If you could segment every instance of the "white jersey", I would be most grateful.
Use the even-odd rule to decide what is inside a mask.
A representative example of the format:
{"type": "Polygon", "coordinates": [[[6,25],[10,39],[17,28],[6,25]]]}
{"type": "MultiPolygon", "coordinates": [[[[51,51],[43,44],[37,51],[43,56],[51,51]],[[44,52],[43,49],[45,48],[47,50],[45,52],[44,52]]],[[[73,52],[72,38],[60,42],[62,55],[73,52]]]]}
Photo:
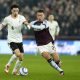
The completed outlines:
{"type": "Polygon", "coordinates": [[[21,15],[18,15],[18,17],[14,19],[14,17],[13,19],[11,15],[10,15],[6,17],[5,17],[2,23],[5,27],[6,25],[8,29],[8,40],[9,44],[11,42],[16,42],[17,43],[22,42],[22,36],[21,29],[24,21],[26,21],[25,17],[21,15]]]}
{"type": "Polygon", "coordinates": [[[48,21],[50,22],[49,26],[49,30],[51,35],[53,39],[54,41],[55,39],[55,35],[56,37],[59,33],[60,29],[57,21],[51,21],[53,22],[48,21]]]}

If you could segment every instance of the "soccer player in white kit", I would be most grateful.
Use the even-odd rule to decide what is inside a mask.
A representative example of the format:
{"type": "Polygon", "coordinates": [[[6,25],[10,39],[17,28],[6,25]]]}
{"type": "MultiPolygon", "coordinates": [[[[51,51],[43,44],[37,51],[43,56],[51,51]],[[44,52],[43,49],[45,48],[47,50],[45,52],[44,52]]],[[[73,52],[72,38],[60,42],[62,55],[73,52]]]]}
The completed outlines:
{"type": "Polygon", "coordinates": [[[49,24],[50,26],[49,27],[49,31],[53,39],[54,52],[52,55],[53,58],[57,65],[61,66],[61,62],[60,61],[59,56],[54,45],[55,37],[59,35],[60,28],[59,27],[58,22],[54,20],[54,17],[51,13],[48,17],[49,24]]]}
{"type": "Polygon", "coordinates": [[[64,71],[57,65],[51,56],[52,53],[53,55],[54,51],[53,49],[54,47],[52,43],[53,40],[52,37],[49,32],[49,26],[50,26],[48,21],[46,20],[45,19],[45,15],[44,10],[38,10],[36,14],[37,19],[36,20],[31,22],[29,25],[30,26],[33,28],[34,33],[36,41],[36,42],[38,49],[43,57],[47,60],[49,64],[57,70],[59,71],[60,75],[64,75],[64,71]]]}
{"type": "Polygon", "coordinates": [[[3,27],[7,26],[8,30],[8,38],[7,36],[8,40],[8,43],[13,52],[13,54],[8,62],[5,67],[4,71],[7,73],[9,72],[9,68],[10,68],[12,62],[17,59],[16,63],[13,70],[12,74],[17,75],[18,71],[19,68],[22,62],[23,58],[23,52],[24,54],[22,39],[22,35],[21,30],[24,23],[26,26],[27,22],[24,16],[19,14],[19,6],[15,4],[13,5],[12,5],[10,10],[11,12],[11,14],[9,16],[5,17],[1,25],[0,26],[0,31],[3,27]]]}

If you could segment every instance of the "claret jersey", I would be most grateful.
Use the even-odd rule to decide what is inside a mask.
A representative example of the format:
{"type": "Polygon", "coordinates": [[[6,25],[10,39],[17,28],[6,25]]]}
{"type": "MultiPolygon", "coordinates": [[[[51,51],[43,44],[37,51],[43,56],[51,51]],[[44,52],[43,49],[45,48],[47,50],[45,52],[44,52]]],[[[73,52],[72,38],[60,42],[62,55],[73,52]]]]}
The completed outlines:
{"type": "Polygon", "coordinates": [[[50,26],[48,21],[46,20],[42,21],[44,22],[34,21],[33,20],[30,24],[32,27],[34,31],[36,42],[38,46],[45,45],[53,41],[52,37],[49,32],[49,26],[50,26]]]}

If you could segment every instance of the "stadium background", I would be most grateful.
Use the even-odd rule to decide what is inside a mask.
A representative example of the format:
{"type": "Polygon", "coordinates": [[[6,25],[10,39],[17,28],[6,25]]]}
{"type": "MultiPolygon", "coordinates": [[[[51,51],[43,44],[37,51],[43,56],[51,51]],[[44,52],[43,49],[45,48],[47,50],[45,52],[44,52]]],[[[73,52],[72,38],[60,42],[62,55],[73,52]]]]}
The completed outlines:
{"type": "MultiPolygon", "coordinates": [[[[52,14],[55,16],[55,20],[57,20],[59,24],[61,30],[59,36],[58,36],[56,41],[55,44],[57,48],[58,53],[63,54],[65,55],[60,55],[62,62],[63,60],[63,64],[62,66],[65,71],[65,75],[66,74],[64,78],[57,78],[56,75],[57,74],[55,70],[49,68],[51,66],[48,66],[44,59],[42,59],[38,54],[37,57],[33,55],[27,55],[30,54],[35,54],[36,56],[36,46],[35,41],[34,34],[32,30],[27,30],[23,28],[22,32],[23,34],[24,42],[23,40],[25,53],[29,53],[26,55],[25,56],[24,62],[23,64],[24,66],[29,68],[29,72],[30,72],[29,76],[27,76],[27,80],[45,80],[43,79],[50,80],[54,79],[57,80],[79,80],[80,78],[80,67],[78,63],[80,63],[80,56],[76,54],[80,54],[80,0],[0,0],[0,23],[3,19],[3,18],[9,14],[9,8],[12,4],[16,3],[20,5],[20,11],[25,17],[31,21],[35,19],[35,11],[36,11],[41,8],[45,10],[46,14],[46,16],[51,13],[52,14]],[[36,68],[36,71],[35,68],[35,67],[39,67],[39,69],[36,68]],[[40,65],[44,65],[42,66],[40,68],[40,65]],[[48,72],[47,68],[48,69],[50,70],[48,72]],[[46,77],[43,75],[47,75],[46,77]],[[74,56],[69,56],[72,55],[74,56]]],[[[21,77],[16,77],[18,78],[11,76],[13,75],[7,76],[3,73],[3,71],[4,67],[6,63],[10,57],[11,56],[6,54],[10,53],[8,54],[12,53],[7,44],[6,37],[7,39],[7,29],[5,28],[0,31],[0,80],[9,80],[9,77],[12,80],[25,80],[26,78],[25,76],[24,79],[21,77]],[[4,63],[1,65],[2,61],[4,63]],[[5,57],[6,55],[6,59],[5,57]],[[4,58],[4,62],[3,60],[4,58]]]]}
{"type": "MultiPolygon", "coordinates": [[[[78,0],[0,0],[0,21],[2,21],[5,16],[9,15],[9,8],[11,5],[16,3],[20,5],[20,7],[21,11],[20,9],[21,14],[22,14],[28,19],[30,20],[28,21],[31,21],[35,19],[35,12],[39,9],[41,8],[45,10],[46,16],[49,14],[53,14],[55,16],[55,20],[57,20],[60,26],[61,31],[60,32],[59,36],[57,38],[58,41],[54,44],[57,45],[58,49],[59,49],[58,52],[61,53],[74,54],[78,54],[80,53],[79,48],[80,50],[80,40],[79,42],[80,38],[80,1],[78,0]],[[65,50],[62,52],[60,51],[65,50]]],[[[35,39],[34,36],[34,34],[32,30],[29,30],[24,28],[22,29],[23,37],[26,40],[30,40],[30,41],[35,39]]],[[[1,31],[0,32],[0,39],[5,40],[7,37],[7,29],[5,28],[1,31]]],[[[10,53],[9,49],[8,51],[2,52],[3,50],[4,44],[2,44],[3,46],[0,46],[1,51],[0,52],[1,53],[5,53],[5,52],[8,53],[8,52],[10,53]]],[[[26,44],[23,46],[33,44],[32,46],[36,45],[33,43],[36,43],[32,41],[32,42],[29,43],[31,44],[27,44],[27,42],[23,42],[26,44]]],[[[7,46],[7,41],[5,45],[7,46]]],[[[25,51],[25,53],[29,53],[26,51],[25,51]]],[[[0,41],[1,44],[2,42],[3,41],[0,41]]],[[[33,47],[32,50],[34,50],[33,47]]],[[[24,49],[26,50],[26,48],[24,49]]],[[[5,50],[7,50],[6,48],[5,50]]]]}

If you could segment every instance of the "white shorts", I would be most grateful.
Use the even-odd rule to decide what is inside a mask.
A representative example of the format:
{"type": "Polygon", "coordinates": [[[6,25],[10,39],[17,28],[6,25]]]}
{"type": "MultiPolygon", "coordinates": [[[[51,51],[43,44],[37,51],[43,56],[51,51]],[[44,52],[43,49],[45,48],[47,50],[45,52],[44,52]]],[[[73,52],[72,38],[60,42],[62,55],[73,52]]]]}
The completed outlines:
{"type": "Polygon", "coordinates": [[[51,54],[55,52],[56,50],[55,46],[51,43],[53,42],[51,42],[45,45],[39,46],[38,45],[38,49],[40,53],[47,52],[51,54]]]}

